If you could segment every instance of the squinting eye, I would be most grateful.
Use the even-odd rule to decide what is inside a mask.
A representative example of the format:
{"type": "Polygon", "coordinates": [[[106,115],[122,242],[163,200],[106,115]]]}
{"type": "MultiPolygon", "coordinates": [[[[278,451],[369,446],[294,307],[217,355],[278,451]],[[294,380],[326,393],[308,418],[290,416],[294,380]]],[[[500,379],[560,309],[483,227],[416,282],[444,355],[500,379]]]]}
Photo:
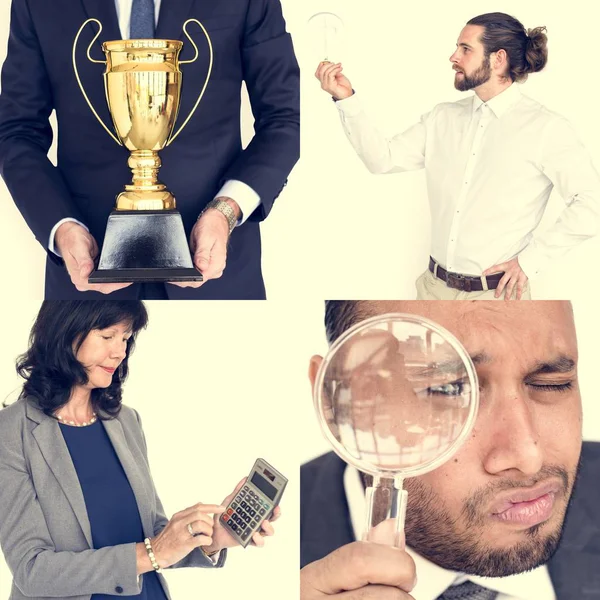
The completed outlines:
{"type": "Polygon", "coordinates": [[[112,339],[112,336],[101,336],[103,339],[108,340],[112,339]]]}
{"type": "Polygon", "coordinates": [[[572,389],[573,385],[571,381],[561,384],[527,384],[536,390],[542,391],[559,392],[564,392],[568,391],[572,389]]]}

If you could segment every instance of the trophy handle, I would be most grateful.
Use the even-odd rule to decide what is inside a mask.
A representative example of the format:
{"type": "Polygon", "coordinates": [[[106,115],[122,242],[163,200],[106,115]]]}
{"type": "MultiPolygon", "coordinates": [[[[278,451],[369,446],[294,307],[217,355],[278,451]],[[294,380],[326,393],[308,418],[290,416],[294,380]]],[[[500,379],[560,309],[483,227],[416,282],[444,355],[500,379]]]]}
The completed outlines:
{"type": "Polygon", "coordinates": [[[100,21],[94,18],[89,18],[81,26],[74,40],[72,51],[72,62],[77,82],[84,98],[95,117],[105,130],[119,145],[123,145],[121,141],[113,134],[100,118],[90,101],[85,91],[80,78],[76,62],[76,48],[80,35],[87,24],[91,22],[94,22],[98,24],[99,28],[98,32],[90,43],[87,49],[87,58],[92,62],[98,64],[106,64],[106,61],[98,60],[93,59],[90,55],[90,51],[91,47],[95,42],[99,36],[102,30],[102,25],[100,21]]]}
{"type": "Polygon", "coordinates": [[[197,108],[206,90],[211,74],[213,63],[213,49],[211,40],[209,35],[202,23],[196,19],[188,19],[183,26],[183,30],[186,36],[194,48],[195,52],[195,56],[191,60],[181,61],[180,60],[179,65],[193,63],[198,57],[198,48],[190,36],[187,30],[187,26],[190,22],[194,22],[198,24],[202,30],[207,40],[209,51],[209,64],[206,79],[197,100],[192,109],[183,123],[176,132],[169,139],[165,146],[169,146],[179,134],[187,124],[197,108]]]}

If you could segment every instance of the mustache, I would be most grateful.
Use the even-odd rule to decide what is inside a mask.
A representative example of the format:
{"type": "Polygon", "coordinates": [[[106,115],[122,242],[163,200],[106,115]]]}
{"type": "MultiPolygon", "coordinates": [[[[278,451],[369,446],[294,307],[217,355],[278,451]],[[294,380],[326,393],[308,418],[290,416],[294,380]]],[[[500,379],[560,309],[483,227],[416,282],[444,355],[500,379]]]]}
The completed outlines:
{"type": "Polygon", "coordinates": [[[475,491],[465,503],[462,510],[462,514],[470,525],[474,525],[481,522],[485,512],[485,508],[498,493],[504,491],[517,488],[529,488],[553,478],[559,479],[562,483],[561,490],[565,495],[572,486],[572,479],[575,479],[576,475],[572,478],[569,473],[564,467],[556,465],[543,466],[535,476],[525,479],[508,479],[498,482],[491,483],[475,491]]]}

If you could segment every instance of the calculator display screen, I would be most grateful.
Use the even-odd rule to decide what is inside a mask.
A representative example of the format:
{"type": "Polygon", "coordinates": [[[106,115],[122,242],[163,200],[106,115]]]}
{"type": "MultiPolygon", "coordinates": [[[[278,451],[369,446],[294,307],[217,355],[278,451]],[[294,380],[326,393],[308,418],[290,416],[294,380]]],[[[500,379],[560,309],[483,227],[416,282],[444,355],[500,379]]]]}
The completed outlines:
{"type": "Polygon", "coordinates": [[[263,492],[266,496],[272,500],[274,500],[277,492],[277,489],[258,473],[254,472],[250,482],[263,492]]]}

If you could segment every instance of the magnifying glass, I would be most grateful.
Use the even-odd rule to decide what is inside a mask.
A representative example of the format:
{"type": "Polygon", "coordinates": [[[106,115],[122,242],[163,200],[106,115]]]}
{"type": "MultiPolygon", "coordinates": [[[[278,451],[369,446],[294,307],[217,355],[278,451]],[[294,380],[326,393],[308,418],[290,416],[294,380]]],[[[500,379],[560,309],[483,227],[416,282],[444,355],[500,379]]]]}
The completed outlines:
{"type": "Polygon", "coordinates": [[[403,488],[403,479],[422,475],[442,465],[456,453],[468,437],[476,418],[479,394],[477,374],[471,358],[458,340],[447,330],[430,320],[416,315],[394,313],[377,316],[356,324],[334,342],[318,371],[314,388],[314,401],[321,429],[337,454],[345,461],[373,478],[372,485],[366,488],[367,514],[362,539],[402,547],[407,498],[407,493],[403,488]]]}
{"type": "Polygon", "coordinates": [[[329,12],[319,12],[310,17],[307,22],[311,43],[319,57],[319,60],[326,62],[333,62],[333,56],[338,62],[340,59],[342,34],[344,27],[342,19],[336,14],[329,12]]]}

